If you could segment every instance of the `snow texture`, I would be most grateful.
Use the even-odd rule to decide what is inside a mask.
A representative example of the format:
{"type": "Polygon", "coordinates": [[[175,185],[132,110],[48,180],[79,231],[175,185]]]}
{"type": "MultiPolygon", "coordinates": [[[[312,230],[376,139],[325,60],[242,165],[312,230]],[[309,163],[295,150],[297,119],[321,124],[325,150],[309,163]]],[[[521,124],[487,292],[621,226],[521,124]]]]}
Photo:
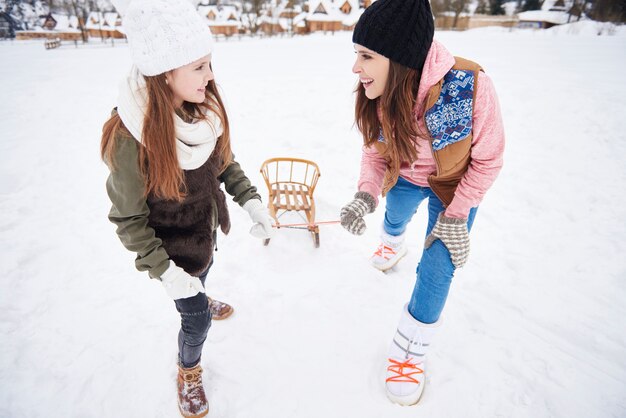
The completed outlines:
{"type": "MultiPolygon", "coordinates": [[[[453,53],[479,62],[493,80],[499,95],[508,135],[504,169],[480,207],[471,237],[472,250],[467,266],[457,273],[444,314],[444,325],[429,354],[427,387],[418,406],[399,407],[386,400],[383,381],[386,354],[403,306],[410,296],[424,239],[426,208],[421,206],[408,229],[408,255],[386,275],[368,265],[368,257],[376,248],[385,205],[366,217],[368,228],[363,237],[351,236],[338,225],[321,227],[321,248],[315,249],[307,231],[281,229],[267,248],[248,234],[251,223],[246,213],[230,201],[233,228],[228,236],[220,236],[216,261],[208,277],[208,295],[233,304],[236,313],[226,321],[212,323],[202,361],[211,417],[361,417],[626,417],[626,289],[626,176],[625,85],[626,37],[480,30],[436,35],[453,53]]],[[[133,255],[123,248],[107,218],[109,203],[105,192],[106,168],[99,158],[100,129],[116,101],[118,81],[130,67],[129,50],[124,42],[47,50],[39,42],[0,42],[0,92],[0,238],[2,267],[0,301],[0,417],[175,417],[178,314],[159,283],[134,270],[133,255]]],[[[318,221],[333,220],[356,191],[361,140],[353,125],[354,56],[350,33],[283,39],[219,42],[212,64],[228,105],[235,156],[266,199],[267,192],[258,171],[263,160],[277,156],[306,157],[319,163],[322,175],[316,190],[318,221]]]]}

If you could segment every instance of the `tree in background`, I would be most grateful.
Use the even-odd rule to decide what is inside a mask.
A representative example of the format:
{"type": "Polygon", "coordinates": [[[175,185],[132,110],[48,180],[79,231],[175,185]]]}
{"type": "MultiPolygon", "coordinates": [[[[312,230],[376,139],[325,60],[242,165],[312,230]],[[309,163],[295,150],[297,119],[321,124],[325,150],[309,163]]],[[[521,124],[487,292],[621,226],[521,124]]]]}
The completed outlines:
{"type": "Polygon", "coordinates": [[[452,0],[450,6],[451,11],[454,13],[454,18],[452,26],[453,28],[457,28],[458,20],[459,17],[461,13],[466,12],[468,11],[469,1],[470,0],[452,0]]]}
{"type": "Polygon", "coordinates": [[[68,15],[75,15],[78,19],[78,28],[81,32],[81,36],[84,43],[88,42],[88,36],[84,26],[87,19],[90,11],[90,7],[92,2],[87,0],[64,0],[63,5],[66,10],[68,15]]]}
{"type": "Polygon", "coordinates": [[[454,16],[453,21],[451,25],[452,28],[456,28],[458,23],[459,18],[461,13],[468,12],[468,8],[471,0],[431,0],[431,8],[434,16],[439,18],[445,19],[445,14],[451,12],[454,16]]]}
{"type": "Polygon", "coordinates": [[[521,9],[521,11],[523,11],[540,10],[541,8],[541,3],[543,3],[539,0],[527,0],[522,4],[521,9]]]}
{"type": "Polygon", "coordinates": [[[259,30],[260,26],[258,22],[264,8],[266,1],[264,0],[246,0],[243,5],[243,14],[246,18],[244,23],[246,27],[252,34],[256,34],[259,30]]]}
{"type": "Polygon", "coordinates": [[[503,0],[489,0],[489,10],[491,15],[504,15],[505,11],[503,7],[503,0]]]}
{"type": "Polygon", "coordinates": [[[288,32],[290,36],[293,36],[295,31],[294,24],[294,19],[297,15],[297,13],[295,9],[297,2],[294,0],[289,0],[286,5],[285,9],[284,10],[287,14],[287,20],[288,32]]]}
{"type": "Polygon", "coordinates": [[[489,7],[487,1],[488,0],[479,0],[478,3],[477,7],[475,11],[476,14],[482,14],[484,15],[489,14],[489,7]]]}
{"type": "Polygon", "coordinates": [[[590,13],[591,18],[598,21],[605,22],[626,23],[626,0],[595,0],[591,6],[590,13]]]}
{"type": "Polygon", "coordinates": [[[2,11],[3,11],[10,14],[15,9],[17,9],[16,5],[17,6],[22,1],[18,0],[8,0],[4,2],[4,7],[2,11]]]}
{"type": "Polygon", "coordinates": [[[431,8],[432,12],[435,17],[445,12],[449,11],[450,3],[451,0],[431,0],[431,8]]]}
{"type": "Polygon", "coordinates": [[[568,11],[568,23],[580,20],[584,13],[584,10],[588,1],[589,0],[574,0],[573,4],[568,11]]]}
{"type": "Polygon", "coordinates": [[[48,9],[43,5],[47,6],[47,2],[43,2],[38,0],[27,1],[17,0],[9,0],[7,1],[0,2],[0,10],[5,12],[12,17],[16,29],[25,30],[31,29],[37,25],[40,15],[43,11],[48,9]]]}

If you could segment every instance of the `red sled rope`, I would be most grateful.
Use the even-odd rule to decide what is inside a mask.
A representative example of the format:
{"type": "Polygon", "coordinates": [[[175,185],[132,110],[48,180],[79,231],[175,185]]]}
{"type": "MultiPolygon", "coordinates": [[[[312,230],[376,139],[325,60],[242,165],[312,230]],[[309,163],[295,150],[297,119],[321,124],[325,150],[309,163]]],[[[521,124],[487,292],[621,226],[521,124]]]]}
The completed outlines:
{"type": "Polygon", "coordinates": [[[278,229],[282,228],[301,229],[309,229],[310,227],[314,227],[320,225],[327,225],[338,224],[341,222],[338,220],[334,221],[328,221],[316,222],[312,224],[305,223],[283,224],[274,224],[272,225],[273,227],[278,229]]]}

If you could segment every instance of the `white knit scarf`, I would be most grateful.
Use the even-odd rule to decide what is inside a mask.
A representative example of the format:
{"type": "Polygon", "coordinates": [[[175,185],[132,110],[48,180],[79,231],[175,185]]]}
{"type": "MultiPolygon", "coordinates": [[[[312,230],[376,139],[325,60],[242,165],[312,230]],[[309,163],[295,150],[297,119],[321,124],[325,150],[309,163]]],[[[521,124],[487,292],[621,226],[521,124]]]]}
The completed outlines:
{"type": "MultiPolygon", "coordinates": [[[[224,132],[219,117],[213,112],[207,112],[206,119],[191,123],[184,122],[179,116],[175,114],[176,147],[179,164],[183,170],[192,170],[200,167],[207,161],[214,149],[218,138],[224,132]]],[[[143,125],[147,107],[147,90],[145,79],[134,65],[130,73],[120,84],[117,111],[122,121],[134,138],[143,143],[142,139],[143,125]]]]}

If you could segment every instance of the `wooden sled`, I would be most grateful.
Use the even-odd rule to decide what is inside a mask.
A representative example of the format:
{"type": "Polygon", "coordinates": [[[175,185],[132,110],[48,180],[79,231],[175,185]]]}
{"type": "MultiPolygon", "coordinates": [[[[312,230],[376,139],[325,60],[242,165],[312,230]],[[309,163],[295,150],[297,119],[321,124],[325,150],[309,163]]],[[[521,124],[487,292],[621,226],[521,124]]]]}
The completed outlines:
{"type": "MultiPolygon", "coordinates": [[[[307,223],[306,229],[312,233],[315,247],[318,248],[320,243],[319,236],[319,226],[315,224],[315,203],[313,195],[318,180],[321,175],[317,164],[309,160],[293,158],[273,158],[265,161],[262,165],[260,170],[269,191],[268,208],[271,216],[275,219],[276,227],[280,228],[279,217],[289,211],[295,211],[300,213],[304,212],[307,223]]],[[[270,240],[266,238],[263,245],[268,245],[270,240]]]]}

